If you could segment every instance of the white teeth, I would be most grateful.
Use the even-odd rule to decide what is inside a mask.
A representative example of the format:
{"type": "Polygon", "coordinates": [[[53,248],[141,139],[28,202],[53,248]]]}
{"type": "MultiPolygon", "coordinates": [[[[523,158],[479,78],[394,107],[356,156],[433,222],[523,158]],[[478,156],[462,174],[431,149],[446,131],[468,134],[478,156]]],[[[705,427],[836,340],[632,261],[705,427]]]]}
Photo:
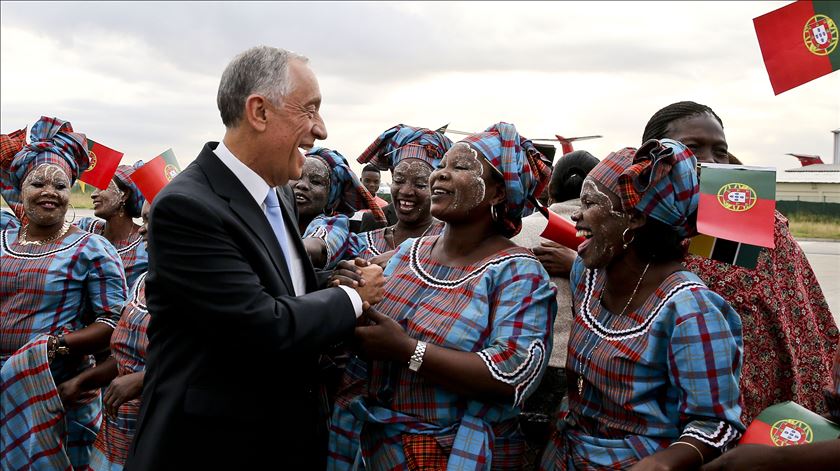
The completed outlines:
{"type": "Polygon", "coordinates": [[[438,195],[446,194],[447,192],[443,190],[437,189],[435,190],[434,190],[433,194],[438,195]]]}
{"type": "Polygon", "coordinates": [[[579,237],[584,238],[588,238],[592,236],[592,235],[591,231],[585,230],[577,230],[576,232],[576,236],[579,237]]]}

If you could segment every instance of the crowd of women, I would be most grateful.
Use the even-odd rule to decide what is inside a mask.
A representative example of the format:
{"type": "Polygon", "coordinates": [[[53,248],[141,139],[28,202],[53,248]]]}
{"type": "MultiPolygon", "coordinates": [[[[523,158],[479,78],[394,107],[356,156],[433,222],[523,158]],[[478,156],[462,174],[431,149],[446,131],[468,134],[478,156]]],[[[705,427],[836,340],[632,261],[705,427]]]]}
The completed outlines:
{"type": "MultiPolygon", "coordinates": [[[[775,249],[763,249],[757,268],[750,270],[685,254],[688,240],[697,233],[698,162],[739,163],[728,149],[721,119],[707,106],[682,101],[659,110],[645,126],[639,147],[625,147],[599,160],[583,151],[550,160],[511,124],[499,122],[454,144],[441,132],[400,124],[385,131],[357,159],[392,175],[390,208],[382,208],[336,149],[312,148],[307,154],[301,178],[292,183],[304,245],[314,265],[337,283],[355,283],[354,263],[377,263],[386,270],[385,298],[362,317],[373,322],[357,328],[355,338],[323,354],[324,396],[330,407],[328,469],[701,469],[747,469],[752,465],[784,466],[791,461],[830,468],[836,463],[840,440],[783,448],[735,446],[746,427],[764,408],[790,399],[815,412],[840,418],[840,358],[835,360],[839,332],[807,260],[778,211],[774,228],[775,249]],[[539,238],[542,206],[570,216],[583,243],[573,250],[539,238]],[[355,233],[350,220],[362,210],[379,228],[355,233]],[[388,224],[385,212],[396,214],[396,223],[388,224]]],[[[12,210],[0,219],[0,386],[0,464],[3,469],[122,469],[132,439],[141,397],[149,315],[145,308],[146,228],[150,204],[129,177],[134,167],[120,166],[108,188],[92,193],[96,218],[76,220],[69,204],[71,186],[89,164],[86,138],[65,121],[44,117],[32,127],[28,144],[22,131],[1,136],[0,191],[12,210]]]]}

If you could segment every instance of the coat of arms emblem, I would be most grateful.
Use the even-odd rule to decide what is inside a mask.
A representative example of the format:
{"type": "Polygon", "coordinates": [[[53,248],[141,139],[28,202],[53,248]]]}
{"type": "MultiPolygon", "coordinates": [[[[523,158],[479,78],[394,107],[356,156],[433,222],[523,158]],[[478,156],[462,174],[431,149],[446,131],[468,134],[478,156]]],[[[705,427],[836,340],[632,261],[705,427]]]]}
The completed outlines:
{"type": "Polygon", "coordinates": [[[831,53],[836,48],[838,41],[838,29],[834,21],[828,16],[818,14],[809,19],[806,23],[803,32],[803,39],[808,50],[814,54],[823,56],[831,53]]]}

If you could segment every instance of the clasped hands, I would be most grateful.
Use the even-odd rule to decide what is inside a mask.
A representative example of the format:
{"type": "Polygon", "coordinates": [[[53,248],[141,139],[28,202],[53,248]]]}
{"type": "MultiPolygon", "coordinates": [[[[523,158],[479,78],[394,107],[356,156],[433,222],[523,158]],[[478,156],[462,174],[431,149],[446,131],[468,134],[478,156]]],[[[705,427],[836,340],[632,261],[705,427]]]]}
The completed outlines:
{"type": "Polygon", "coordinates": [[[354,336],[354,347],[363,357],[373,360],[408,361],[416,346],[416,340],[412,339],[398,323],[386,315],[379,313],[373,306],[384,298],[384,279],[381,266],[358,258],[353,261],[340,261],[330,280],[330,286],[344,285],[356,289],[363,301],[363,315],[359,317],[354,336]]]}

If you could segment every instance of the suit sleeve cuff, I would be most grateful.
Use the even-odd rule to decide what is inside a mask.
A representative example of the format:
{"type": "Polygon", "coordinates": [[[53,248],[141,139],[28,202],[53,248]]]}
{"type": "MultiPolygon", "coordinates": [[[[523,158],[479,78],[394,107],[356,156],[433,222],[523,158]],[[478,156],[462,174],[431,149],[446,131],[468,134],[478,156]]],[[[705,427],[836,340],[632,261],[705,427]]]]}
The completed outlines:
{"type": "Polygon", "coordinates": [[[357,291],[353,289],[343,285],[339,285],[338,287],[344,290],[347,294],[353,306],[356,318],[360,317],[362,313],[362,307],[363,303],[361,298],[357,291]]]}

